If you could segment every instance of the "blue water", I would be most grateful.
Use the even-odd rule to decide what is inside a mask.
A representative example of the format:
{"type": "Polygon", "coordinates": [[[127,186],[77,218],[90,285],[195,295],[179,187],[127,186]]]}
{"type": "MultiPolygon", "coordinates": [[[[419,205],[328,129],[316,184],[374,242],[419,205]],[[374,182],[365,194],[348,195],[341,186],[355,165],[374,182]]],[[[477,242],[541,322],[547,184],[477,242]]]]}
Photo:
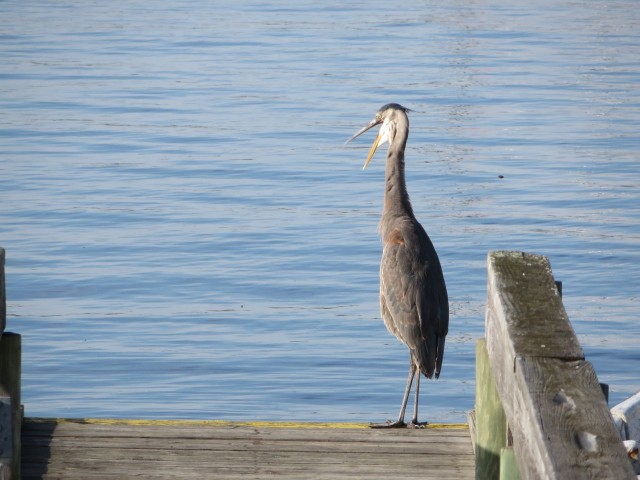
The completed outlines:
{"type": "Polygon", "coordinates": [[[439,251],[450,295],[452,317],[443,374],[437,382],[423,382],[423,415],[427,421],[463,421],[474,400],[474,345],[483,334],[487,252],[498,248],[546,254],[564,288],[565,307],[600,381],[610,383],[612,406],[640,389],[640,134],[640,11],[636,1],[514,2],[409,1],[405,2],[239,2],[45,2],[33,0],[0,2],[0,243],[7,251],[8,329],[23,334],[23,400],[27,416],[373,421],[396,416],[408,364],[407,350],[387,333],[378,313],[378,264],[381,248],[376,229],[382,202],[384,152],[380,152],[365,172],[360,171],[374,133],[345,147],[344,142],[384,104],[393,100],[413,109],[407,156],[407,181],[415,211],[439,251]]]}

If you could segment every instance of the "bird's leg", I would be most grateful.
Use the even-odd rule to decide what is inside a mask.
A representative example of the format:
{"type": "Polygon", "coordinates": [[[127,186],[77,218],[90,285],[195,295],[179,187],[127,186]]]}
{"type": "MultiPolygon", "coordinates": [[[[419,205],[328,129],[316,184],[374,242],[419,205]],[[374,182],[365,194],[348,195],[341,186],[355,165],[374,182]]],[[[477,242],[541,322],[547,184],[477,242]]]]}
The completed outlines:
{"type": "Polygon", "coordinates": [[[418,412],[419,394],[420,378],[421,376],[419,370],[418,372],[415,388],[414,414],[411,422],[408,426],[415,428],[425,428],[423,427],[429,423],[427,422],[418,422],[418,412]]]}
{"type": "Polygon", "coordinates": [[[401,407],[397,421],[393,422],[389,421],[379,424],[370,424],[370,428],[402,428],[406,427],[404,420],[405,413],[409,395],[416,369],[415,365],[412,358],[411,359],[409,373],[406,384],[405,390],[401,407]]]}

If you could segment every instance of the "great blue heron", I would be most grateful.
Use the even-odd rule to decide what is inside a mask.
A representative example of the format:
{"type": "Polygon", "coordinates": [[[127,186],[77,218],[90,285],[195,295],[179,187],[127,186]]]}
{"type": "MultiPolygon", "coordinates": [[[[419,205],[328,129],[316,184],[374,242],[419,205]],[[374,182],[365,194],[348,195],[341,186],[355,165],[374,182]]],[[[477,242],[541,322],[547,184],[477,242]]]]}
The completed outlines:
{"type": "MultiPolygon", "coordinates": [[[[448,297],[442,269],[435,249],[429,237],[414,215],[405,184],[405,149],[409,130],[408,109],[398,104],[390,103],[378,110],[373,120],[349,139],[347,143],[377,125],[382,125],[362,169],[367,167],[377,148],[386,142],[390,142],[386,162],[384,205],[379,228],[383,243],[383,251],[380,268],[380,302],[381,314],[387,329],[409,348],[410,354],[409,373],[398,419],[380,424],[371,424],[375,428],[405,427],[404,417],[408,399],[416,371],[422,372],[427,378],[439,377],[442,364],[449,319],[448,297]]],[[[414,416],[409,426],[418,427],[425,425],[418,422],[418,406],[420,373],[418,373],[415,389],[414,416]]]]}

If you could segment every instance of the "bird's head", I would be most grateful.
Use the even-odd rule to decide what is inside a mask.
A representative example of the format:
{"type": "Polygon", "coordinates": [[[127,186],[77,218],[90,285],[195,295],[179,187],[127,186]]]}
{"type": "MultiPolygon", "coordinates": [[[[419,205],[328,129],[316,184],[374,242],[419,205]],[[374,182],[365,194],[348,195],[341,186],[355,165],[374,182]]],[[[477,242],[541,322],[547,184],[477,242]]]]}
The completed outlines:
{"type": "Polygon", "coordinates": [[[375,126],[381,124],[381,127],[373,143],[363,167],[364,170],[371,160],[377,148],[381,145],[387,142],[393,143],[397,130],[397,126],[400,121],[408,122],[407,117],[407,112],[412,111],[396,103],[389,103],[380,108],[376,113],[373,119],[346,142],[348,143],[375,126]]]}

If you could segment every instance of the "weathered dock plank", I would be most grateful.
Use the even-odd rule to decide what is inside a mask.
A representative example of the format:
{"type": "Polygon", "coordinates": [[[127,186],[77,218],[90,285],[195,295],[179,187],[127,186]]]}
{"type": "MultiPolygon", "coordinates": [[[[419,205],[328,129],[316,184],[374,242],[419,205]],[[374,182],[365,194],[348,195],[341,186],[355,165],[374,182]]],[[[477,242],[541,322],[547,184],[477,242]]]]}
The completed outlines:
{"type": "Polygon", "coordinates": [[[22,479],[106,479],[110,478],[181,479],[287,478],[306,479],[395,478],[438,479],[442,478],[471,479],[474,475],[474,457],[468,430],[465,426],[440,426],[417,430],[373,430],[364,425],[345,424],[323,425],[305,424],[284,426],[264,423],[117,421],[47,420],[29,419],[23,426],[22,479]]]}

